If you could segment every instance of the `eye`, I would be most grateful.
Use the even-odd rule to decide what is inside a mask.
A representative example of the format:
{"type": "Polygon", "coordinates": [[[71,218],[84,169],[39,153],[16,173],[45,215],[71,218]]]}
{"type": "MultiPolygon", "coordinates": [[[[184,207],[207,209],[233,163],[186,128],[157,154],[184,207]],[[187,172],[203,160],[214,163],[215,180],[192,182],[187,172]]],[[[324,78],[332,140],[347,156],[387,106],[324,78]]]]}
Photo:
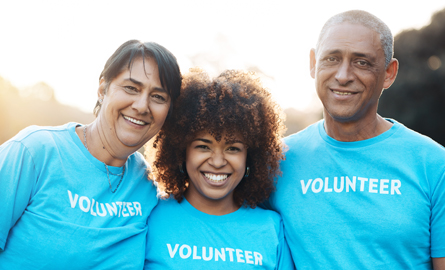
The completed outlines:
{"type": "Polygon", "coordinates": [[[138,92],[138,89],[132,86],[124,86],[125,91],[129,93],[134,93],[138,92]]]}
{"type": "Polygon", "coordinates": [[[210,148],[206,145],[199,145],[195,146],[196,149],[209,150],[210,148]]]}
{"type": "Polygon", "coordinates": [[[227,151],[233,153],[242,151],[241,150],[241,149],[237,147],[233,146],[231,146],[227,148],[227,151]]]}
{"type": "Polygon", "coordinates": [[[335,57],[327,57],[326,60],[328,62],[333,62],[337,61],[337,58],[335,57]]]}
{"type": "Polygon", "coordinates": [[[359,66],[363,66],[363,67],[368,65],[368,62],[364,60],[360,60],[356,62],[359,66]]]}
{"type": "Polygon", "coordinates": [[[152,97],[157,101],[160,103],[165,103],[167,100],[167,98],[159,94],[153,94],[152,97]]]}

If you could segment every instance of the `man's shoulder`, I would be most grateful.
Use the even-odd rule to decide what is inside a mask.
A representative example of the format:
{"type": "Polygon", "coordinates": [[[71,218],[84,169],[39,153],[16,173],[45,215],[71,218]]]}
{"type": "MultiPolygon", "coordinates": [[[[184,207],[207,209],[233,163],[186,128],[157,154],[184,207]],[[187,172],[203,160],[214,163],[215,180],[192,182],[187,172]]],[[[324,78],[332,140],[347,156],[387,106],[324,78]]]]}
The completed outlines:
{"type": "Polygon", "coordinates": [[[431,138],[416,131],[409,128],[398,122],[394,121],[394,125],[398,125],[400,132],[396,134],[398,135],[397,139],[413,148],[423,149],[429,151],[435,151],[442,152],[445,156],[445,148],[431,138]]]}
{"type": "Polygon", "coordinates": [[[323,121],[324,120],[320,120],[320,121],[310,125],[302,130],[288,136],[284,138],[284,143],[288,146],[292,146],[299,143],[303,141],[304,142],[311,139],[319,137],[319,125],[321,125],[323,121]]]}

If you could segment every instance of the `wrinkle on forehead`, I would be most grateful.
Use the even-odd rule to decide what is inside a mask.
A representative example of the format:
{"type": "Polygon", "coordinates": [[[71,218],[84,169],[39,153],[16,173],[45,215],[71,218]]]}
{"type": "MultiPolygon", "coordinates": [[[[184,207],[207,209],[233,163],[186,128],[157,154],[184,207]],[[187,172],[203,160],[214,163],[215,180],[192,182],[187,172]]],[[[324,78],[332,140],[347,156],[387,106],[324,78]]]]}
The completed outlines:
{"type": "Polygon", "coordinates": [[[356,54],[362,54],[373,55],[377,58],[381,57],[384,62],[384,52],[380,40],[380,34],[369,28],[360,24],[352,24],[348,22],[337,24],[330,27],[327,30],[323,38],[320,42],[317,53],[316,51],[318,57],[321,53],[325,54],[330,51],[348,52],[356,54]]]}

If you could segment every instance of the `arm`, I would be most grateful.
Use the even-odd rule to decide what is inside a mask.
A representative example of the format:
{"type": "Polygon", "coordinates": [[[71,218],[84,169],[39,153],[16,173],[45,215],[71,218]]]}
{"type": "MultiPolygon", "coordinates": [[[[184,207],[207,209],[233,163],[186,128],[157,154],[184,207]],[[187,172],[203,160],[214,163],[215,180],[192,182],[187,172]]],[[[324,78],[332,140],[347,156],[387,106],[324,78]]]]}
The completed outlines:
{"type": "Polygon", "coordinates": [[[445,207],[445,171],[442,169],[442,174],[434,187],[431,199],[432,207],[430,230],[431,230],[431,253],[433,264],[434,270],[445,270],[445,207]]]}
{"type": "Polygon", "coordinates": [[[0,146],[0,203],[1,207],[0,224],[0,250],[4,250],[10,229],[12,228],[23,213],[28,204],[37,178],[35,170],[35,166],[31,156],[26,148],[19,142],[10,141],[0,146]]]}
{"type": "Polygon", "coordinates": [[[277,265],[276,269],[288,270],[295,269],[295,264],[294,264],[290,250],[286,240],[284,236],[284,228],[282,220],[280,226],[280,231],[279,235],[280,241],[278,248],[277,255],[277,265]]]}
{"type": "Polygon", "coordinates": [[[436,270],[445,270],[445,257],[440,257],[442,258],[432,258],[433,264],[433,269],[436,270]]]}

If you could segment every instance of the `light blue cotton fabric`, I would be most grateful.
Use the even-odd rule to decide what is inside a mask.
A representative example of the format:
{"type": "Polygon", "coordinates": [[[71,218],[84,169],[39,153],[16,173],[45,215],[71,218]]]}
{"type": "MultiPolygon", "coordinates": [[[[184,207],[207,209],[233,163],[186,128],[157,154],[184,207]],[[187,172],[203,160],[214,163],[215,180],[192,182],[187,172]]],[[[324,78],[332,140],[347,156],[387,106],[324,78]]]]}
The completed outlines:
{"type": "MultiPolygon", "coordinates": [[[[105,166],[88,152],[75,132],[76,122],[57,127],[38,127],[34,126],[27,128],[0,147],[0,269],[142,269],[144,262],[144,251],[148,217],[157,203],[156,188],[146,177],[147,164],[141,154],[135,153],[128,158],[122,183],[114,194],[110,191],[105,166]]],[[[109,175],[114,189],[121,177],[109,175]]],[[[109,166],[110,171],[115,174],[121,173],[122,168],[109,166]]]]}
{"type": "Polygon", "coordinates": [[[352,142],[343,142],[337,141],[327,135],[324,129],[324,121],[319,122],[296,134],[284,139],[289,148],[281,167],[284,176],[278,179],[277,190],[270,199],[270,206],[281,214],[286,228],[286,235],[297,269],[374,269],[432,269],[431,257],[445,257],[445,149],[430,139],[411,130],[396,121],[388,119],[394,124],[390,129],[377,137],[362,141],[352,142]]]}
{"type": "Polygon", "coordinates": [[[294,269],[290,253],[284,238],[282,221],[280,216],[275,212],[258,208],[253,209],[242,207],[235,212],[221,216],[210,215],[197,210],[185,198],[179,203],[173,199],[161,200],[150,216],[148,224],[146,263],[145,269],[274,269],[294,269]]]}

